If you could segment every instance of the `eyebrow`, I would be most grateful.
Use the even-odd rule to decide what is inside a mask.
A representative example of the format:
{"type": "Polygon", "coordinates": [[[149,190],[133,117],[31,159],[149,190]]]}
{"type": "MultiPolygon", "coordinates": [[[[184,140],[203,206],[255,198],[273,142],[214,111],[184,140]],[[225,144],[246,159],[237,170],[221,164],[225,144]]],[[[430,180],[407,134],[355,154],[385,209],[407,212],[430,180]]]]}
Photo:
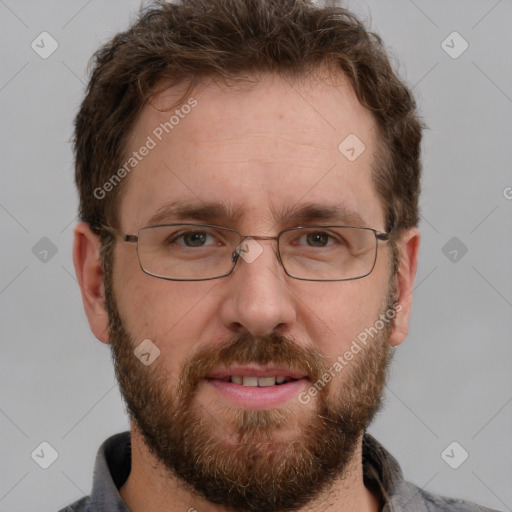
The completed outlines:
{"type": "Polygon", "coordinates": [[[209,222],[222,222],[241,217],[241,209],[232,207],[225,203],[215,202],[209,203],[197,201],[174,201],[166,203],[155,212],[148,221],[148,225],[153,225],[168,222],[183,221],[187,220],[209,222]]]}
{"type": "Polygon", "coordinates": [[[350,209],[343,205],[329,205],[314,203],[308,203],[298,206],[296,205],[289,207],[282,208],[275,216],[280,223],[297,225],[312,223],[331,223],[359,227],[364,227],[367,223],[358,212],[350,209]]]}
{"type": "MultiPolygon", "coordinates": [[[[207,223],[215,223],[226,226],[233,225],[235,221],[240,221],[244,216],[243,207],[235,207],[223,202],[179,201],[172,201],[161,206],[148,220],[146,225],[153,225],[186,221],[197,221],[207,223]]],[[[359,213],[342,205],[327,205],[316,203],[307,203],[305,204],[278,208],[272,208],[272,214],[277,224],[284,225],[290,227],[313,223],[331,223],[364,228],[367,224],[359,213]]]]}

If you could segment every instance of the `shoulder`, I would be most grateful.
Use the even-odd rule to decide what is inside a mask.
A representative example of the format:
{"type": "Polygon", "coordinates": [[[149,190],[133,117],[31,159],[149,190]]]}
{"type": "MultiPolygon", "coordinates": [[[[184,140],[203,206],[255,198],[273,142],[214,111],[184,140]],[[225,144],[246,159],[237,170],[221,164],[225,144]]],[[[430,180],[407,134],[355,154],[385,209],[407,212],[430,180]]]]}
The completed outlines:
{"type": "Polygon", "coordinates": [[[374,438],[366,432],[363,438],[363,465],[365,482],[371,483],[379,489],[384,503],[383,512],[500,512],[465,500],[445,497],[426,491],[404,479],[401,469],[396,459],[374,438]]]}
{"type": "Polygon", "coordinates": [[[499,512],[498,510],[492,509],[464,500],[440,496],[423,490],[411,483],[407,483],[416,497],[416,499],[423,504],[425,510],[429,512],[499,512]]]}
{"type": "Polygon", "coordinates": [[[90,505],[90,496],[87,496],[82,498],[62,509],[58,512],[88,512],[91,510],[90,505]]]}

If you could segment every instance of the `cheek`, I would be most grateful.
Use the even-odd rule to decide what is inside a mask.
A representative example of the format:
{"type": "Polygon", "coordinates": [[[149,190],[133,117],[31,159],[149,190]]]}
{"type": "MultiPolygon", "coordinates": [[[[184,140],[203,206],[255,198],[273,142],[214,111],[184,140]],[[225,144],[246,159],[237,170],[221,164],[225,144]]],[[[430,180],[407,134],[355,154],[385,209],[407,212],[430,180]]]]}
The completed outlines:
{"type": "Polygon", "coordinates": [[[135,347],[144,340],[149,339],[159,347],[161,363],[174,375],[178,375],[185,358],[193,351],[198,342],[214,321],[211,313],[214,309],[211,304],[210,293],[212,282],[184,283],[163,280],[146,275],[141,271],[137,261],[119,258],[114,275],[114,287],[118,308],[125,327],[132,337],[135,347]]]}
{"type": "Polygon", "coordinates": [[[387,268],[384,264],[382,269],[375,268],[374,272],[365,278],[357,280],[333,283],[308,283],[302,293],[303,301],[298,303],[300,310],[298,314],[307,337],[315,349],[332,361],[347,350],[360,333],[374,325],[382,311],[384,301],[387,295],[387,268]]]}

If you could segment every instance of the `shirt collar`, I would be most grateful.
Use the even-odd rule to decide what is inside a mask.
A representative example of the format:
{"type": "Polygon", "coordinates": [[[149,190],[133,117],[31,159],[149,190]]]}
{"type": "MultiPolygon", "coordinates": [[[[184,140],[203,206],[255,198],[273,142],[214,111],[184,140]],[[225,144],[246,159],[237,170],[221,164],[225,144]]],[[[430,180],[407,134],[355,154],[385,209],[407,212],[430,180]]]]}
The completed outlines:
{"type": "Polygon", "coordinates": [[[93,488],[90,496],[91,502],[91,509],[98,512],[129,512],[129,510],[119,494],[119,490],[127,479],[131,469],[131,443],[130,432],[124,432],[115,435],[107,439],[100,447],[97,454],[95,463],[93,479],[93,488]]]}
{"type": "Polygon", "coordinates": [[[416,487],[411,485],[405,481],[400,467],[396,459],[374,438],[369,434],[366,433],[363,438],[363,469],[365,481],[370,481],[380,492],[383,504],[382,512],[400,512],[404,511],[427,512],[427,509],[416,487]]]}

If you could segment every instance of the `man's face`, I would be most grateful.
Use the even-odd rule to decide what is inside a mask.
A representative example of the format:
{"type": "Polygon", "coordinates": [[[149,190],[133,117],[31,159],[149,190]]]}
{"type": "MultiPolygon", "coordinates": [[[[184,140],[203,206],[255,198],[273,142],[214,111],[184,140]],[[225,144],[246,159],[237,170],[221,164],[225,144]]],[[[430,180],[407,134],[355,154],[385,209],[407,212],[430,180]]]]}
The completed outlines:
{"type": "MultiPolygon", "coordinates": [[[[141,271],[134,244],[116,244],[113,275],[106,285],[111,310],[111,338],[122,391],[133,419],[153,453],[170,470],[212,502],[250,510],[291,509],[306,502],[336,476],[340,476],[353,455],[363,431],[378,407],[388,359],[389,322],[349,362],[344,356],[354,340],[392,306],[395,291],[385,245],[380,244],[373,273],[361,279],[337,282],[301,281],[287,277],[276,256],[274,240],[258,240],[263,252],[251,263],[241,258],[231,276],[211,281],[183,282],[152,278],[141,271]],[[269,376],[267,370],[274,376],[294,376],[299,380],[274,387],[242,387],[238,383],[220,382],[222,375],[269,376]],[[161,354],[149,367],[142,364],[132,352],[146,338],[159,348],[161,354]],[[341,357],[344,367],[307,400],[298,400],[341,357]]],[[[173,113],[159,111],[173,100],[162,96],[144,109],[130,137],[128,155],[145,144],[149,135],[158,143],[127,177],[119,210],[120,232],[132,234],[153,222],[158,212],[158,223],[191,222],[226,226],[248,235],[275,236],[280,230],[301,225],[350,225],[358,215],[363,226],[385,231],[384,212],[370,176],[376,142],[375,125],[369,113],[359,104],[348,82],[340,78],[336,88],[319,81],[293,85],[280,78],[267,76],[253,87],[242,90],[209,84],[194,91],[197,106],[159,142],[153,131],[173,113]],[[367,148],[352,162],[337,148],[348,135],[355,134],[367,148]],[[224,206],[222,215],[213,217],[201,207],[214,204],[224,206]],[[187,216],[177,216],[176,201],[187,216]],[[326,209],[338,212],[327,217],[326,209]]]]}

